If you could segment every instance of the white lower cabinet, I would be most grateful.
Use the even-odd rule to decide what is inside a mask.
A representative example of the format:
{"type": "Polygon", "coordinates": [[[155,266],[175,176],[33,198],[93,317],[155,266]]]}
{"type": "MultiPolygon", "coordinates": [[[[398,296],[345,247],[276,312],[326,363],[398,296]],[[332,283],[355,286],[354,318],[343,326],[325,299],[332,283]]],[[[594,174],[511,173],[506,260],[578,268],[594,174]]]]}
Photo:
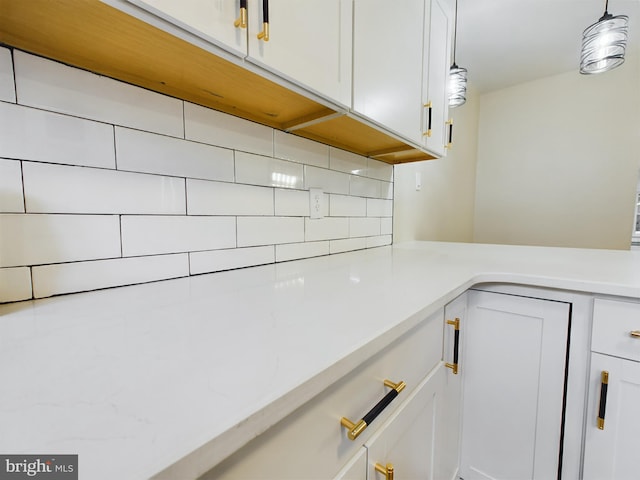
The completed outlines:
{"type": "Polygon", "coordinates": [[[558,478],[560,460],[567,346],[571,304],[567,303],[489,292],[472,290],[467,293],[468,307],[466,320],[461,326],[460,374],[463,381],[460,477],[465,480],[480,479],[501,479],[508,480],[531,479],[546,480],[558,478]]]}

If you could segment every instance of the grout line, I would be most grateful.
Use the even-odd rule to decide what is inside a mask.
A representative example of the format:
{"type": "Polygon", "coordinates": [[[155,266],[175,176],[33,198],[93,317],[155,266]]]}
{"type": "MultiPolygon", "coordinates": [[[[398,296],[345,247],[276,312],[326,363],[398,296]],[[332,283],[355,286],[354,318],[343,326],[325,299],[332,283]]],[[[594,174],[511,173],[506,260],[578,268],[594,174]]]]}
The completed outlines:
{"type": "Polygon", "coordinates": [[[21,178],[21,182],[23,201],[23,207],[25,215],[27,213],[26,200],[26,192],[24,184],[24,178],[23,161],[20,161],[21,178]]]}
{"type": "Polygon", "coordinates": [[[185,205],[185,210],[184,215],[187,216],[189,215],[188,202],[187,182],[187,178],[185,176],[184,181],[184,185],[185,205]]]}
{"type": "Polygon", "coordinates": [[[119,170],[118,167],[118,151],[117,147],[116,136],[115,125],[112,125],[113,137],[113,144],[114,158],[115,170],[119,170]]]}
{"type": "Polygon", "coordinates": [[[15,64],[14,55],[14,49],[9,49],[9,53],[11,58],[12,71],[13,77],[15,101],[16,104],[19,104],[18,99],[17,81],[15,64]]]}
{"type": "Polygon", "coordinates": [[[31,298],[33,299],[37,298],[35,296],[35,292],[33,274],[33,266],[29,266],[30,275],[31,291],[31,298]]]}
{"type": "Polygon", "coordinates": [[[123,215],[121,214],[117,217],[119,217],[119,228],[120,248],[120,258],[124,258],[123,251],[122,229],[122,219],[123,215]]]}

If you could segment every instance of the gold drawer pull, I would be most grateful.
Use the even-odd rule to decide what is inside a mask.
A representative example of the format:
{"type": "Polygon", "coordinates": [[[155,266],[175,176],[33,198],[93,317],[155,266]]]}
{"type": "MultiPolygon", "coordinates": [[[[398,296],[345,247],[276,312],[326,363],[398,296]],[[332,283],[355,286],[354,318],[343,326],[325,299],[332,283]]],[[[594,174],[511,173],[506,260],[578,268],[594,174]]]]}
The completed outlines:
{"type": "Polygon", "coordinates": [[[630,332],[630,336],[636,338],[640,338],[640,330],[635,330],[630,332]]]}
{"type": "Polygon", "coordinates": [[[606,406],[608,389],[609,371],[601,371],[601,386],[599,407],[598,412],[597,425],[599,430],[604,430],[605,424],[605,420],[606,406]]]}
{"type": "Polygon", "coordinates": [[[454,342],[453,363],[445,363],[445,367],[452,369],[453,374],[458,374],[459,345],[460,325],[460,318],[455,318],[455,320],[446,320],[447,325],[451,325],[454,326],[454,342]]]}
{"type": "Polygon", "coordinates": [[[240,0],[240,3],[239,16],[234,22],[234,26],[237,28],[246,28],[247,26],[247,1],[245,0],[240,0]]]}
{"type": "Polygon", "coordinates": [[[341,425],[347,429],[348,431],[347,435],[350,440],[355,440],[366,428],[397,396],[406,386],[405,382],[394,383],[388,380],[384,380],[384,385],[392,389],[365,415],[356,424],[345,417],[341,417],[341,425]]]}
{"type": "Polygon", "coordinates": [[[263,0],[262,12],[263,14],[263,30],[257,34],[257,39],[265,41],[263,42],[268,42],[270,37],[269,36],[269,0],[263,0]]]}
{"type": "Polygon", "coordinates": [[[375,470],[380,473],[384,474],[386,480],[393,480],[394,478],[394,468],[392,464],[388,463],[384,466],[376,462],[375,466],[375,470]]]}

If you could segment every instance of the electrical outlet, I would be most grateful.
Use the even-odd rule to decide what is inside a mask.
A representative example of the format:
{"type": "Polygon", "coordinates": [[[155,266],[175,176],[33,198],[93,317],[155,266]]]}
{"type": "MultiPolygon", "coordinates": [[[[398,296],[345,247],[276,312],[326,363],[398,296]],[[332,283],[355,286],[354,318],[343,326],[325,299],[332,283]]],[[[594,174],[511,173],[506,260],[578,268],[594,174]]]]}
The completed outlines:
{"type": "Polygon", "coordinates": [[[310,219],[319,219],[324,217],[323,213],[324,211],[324,198],[323,189],[311,188],[309,190],[309,199],[310,219]]]}

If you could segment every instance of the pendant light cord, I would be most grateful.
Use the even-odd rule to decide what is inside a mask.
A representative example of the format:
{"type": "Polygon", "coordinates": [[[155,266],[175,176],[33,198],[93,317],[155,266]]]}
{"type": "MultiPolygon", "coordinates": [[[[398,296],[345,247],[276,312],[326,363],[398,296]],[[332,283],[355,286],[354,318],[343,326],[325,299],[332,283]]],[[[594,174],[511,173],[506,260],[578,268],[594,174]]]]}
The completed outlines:
{"type": "Polygon", "coordinates": [[[456,66],[456,57],[457,35],[457,28],[458,6],[458,0],[455,1],[454,33],[453,54],[453,66],[456,66]]]}

